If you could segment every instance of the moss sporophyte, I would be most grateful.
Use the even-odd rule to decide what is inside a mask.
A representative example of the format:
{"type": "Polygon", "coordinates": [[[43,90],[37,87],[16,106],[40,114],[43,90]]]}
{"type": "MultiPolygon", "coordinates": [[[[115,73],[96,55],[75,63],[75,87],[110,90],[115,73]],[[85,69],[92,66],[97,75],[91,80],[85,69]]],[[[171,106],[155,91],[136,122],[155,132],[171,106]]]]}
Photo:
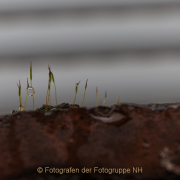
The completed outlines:
{"type": "MultiPolygon", "coordinates": [[[[58,104],[57,99],[57,93],[56,89],[55,80],[54,76],[49,65],[48,64],[49,75],[48,82],[48,86],[46,96],[46,104],[45,104],[40,108],[35,109],[38,111],[45,111],[56,110],[54,111],[66,110],[70,107],[72,106],[75,107],[79,107],[79,105],[74,103],[77,101],[76,100],[77,93],[78,91],[78,87],[80,83],[80,80],[75,86],[75,96],[74,100],[72,104],[66,103],[64,103],[58,104]],[[51,79],[54,85],[55,93],[56,106],[52,106],[51,103],[50,91],[51,87],[51,79]]],[[[19,104],[19,111],[21,111],[25,110],[26,105],[27,101],[27,96],[31,96],[33,100],[33,111],[34,109],[34,99],[35,91],[32,85],[32,63],[30,60],[30,86],[27,77],[26,97],[25,104],[23,107],[21,100],[21,86],[20,81],[19,79],[19,84],[17,84],[18,88],[19,104]]],[[[81,107],[83,106],[85,100],[85,96],[86,92],[88,79],[86,81],[85,87],[84,94],[82,102],[81,107]]],[[[98,87],[96,87],[96,106],[98,106],[98,87]]],[[[107,93],[107,91],[105,91],[105,97],[102,106],[104,106],[106,101],[107,93]]],[[[119,104],[119,100],[118,98],[117,104],[119,104]]],[[[13,110],[13,112],[18,112],[14,110],[13,110]]]]}

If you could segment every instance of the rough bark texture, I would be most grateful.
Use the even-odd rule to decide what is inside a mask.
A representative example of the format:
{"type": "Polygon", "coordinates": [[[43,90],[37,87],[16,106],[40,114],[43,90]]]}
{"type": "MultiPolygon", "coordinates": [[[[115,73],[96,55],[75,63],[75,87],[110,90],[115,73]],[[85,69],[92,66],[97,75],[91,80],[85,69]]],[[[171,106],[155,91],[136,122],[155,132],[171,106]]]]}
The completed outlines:
{"type": "Polygon", "coordinates": [[[120,179],[180,179],[180,109],[179,105],[173,105],[169,108],[158,110],[153,109],[130,104],[122,104],[109,107],[100,107],[87,110],[86,108],[71,108],[67,111],[63,112],[19,112],[14,114],[1,116],[0,119],[0,179],[28,179],[26,180],[35,179],[39,180],[50,179],[120,179]],[[45,167],[56,168],[64,168],[72,172],[62,174],[45,172],[45,167]],[[81,169],[84,168],[92,168],[91,173],[81,173],[81,169]],[[74,174],[70,167],[79,169],[79,173],[74,174]],[[37,167],[42,167],[44,172],[40,173],[37,172],[37,167]],[[111,168],[118,170],[118,173],[111,173],[111,168]],[[94,172],[94,167],[98,167],[99,172],[94,172]],[[102,173],[100,168],[105,168],[106,173],[102,173]]]}

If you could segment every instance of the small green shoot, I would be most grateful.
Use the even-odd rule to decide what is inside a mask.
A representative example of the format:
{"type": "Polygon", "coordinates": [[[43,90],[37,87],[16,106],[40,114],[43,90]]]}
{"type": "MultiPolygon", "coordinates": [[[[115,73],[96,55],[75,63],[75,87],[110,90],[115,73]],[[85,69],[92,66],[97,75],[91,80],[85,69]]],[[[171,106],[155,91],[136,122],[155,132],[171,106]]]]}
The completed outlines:
{"type": "Polygon", "coordinates": [[[74,106],[75,104],[76,98],[78,90],[78,86],[80,82],[80,80],[77,84],[76,82],[75,93],[75,97],[73,103],[74,106]]]}
{"type": "Polygon", "coordinates": [[[17,84],[19,91],[18,90],[19,100],[19,109],[20,111],[24,110],[21,102],[21,88],[20,79],[19,81],[19,85],[17,84]]]}
{"type": "Polygon", "coordinates": [[[32,62],[30,60],[30,82],[32,88],[32,62]]]}
{"type": "Polygon", "coordinates": [[[96,108],[98,104],[98,87],[96,87],[96,108]]]}
{"type": "Polygon", "coordinates": [[[105,91],[105,98],[103,102],[103,107],[106,101],[107,95],[107,91],[105,91]]]}
{"type": "Polygon", "coordinates": [[[33,112],[34,110],[34,92],[35,94],[34,89],[32,86],[32,62],[30,60],[30,81],[31,87],[27,87],[32,89],[32,93],[33,103],[33,112]]]}
{"type": "Polygon", "coordinates": [[[51,81],[52,77],[51,79],[52,74],[51,70],[49,65],[48,64],[49,73],[49,77],[48,86],[46,98],[46,112],[47,110],[48,105],[50,102],[50,107],[51,109],[51,104],[50,93],[51,81]]]}
{"type": "Polygon", "coordinates": [[[119,104],[120,96],[119,97],[117,101],[117,104],[119,104]]]}
{"type": "Polygon", "coordinates": [[[55,94],[56,104],[58,107],[57,96],[56,87],[53,73],[51,71],[52,82],[53,80],[55,90],[55,94]]]}
{"type": "Polygon", "coordinates": [[[46,98],[46,111],[49,103],[50,101],[50,109],[51,107],[51,103],[50,94],[51,80],[52,80],[54,84],[55,92],[56,105],[58,106],[57,98],[57,94],[55,82],[54,76],[49,65],[48,64],[49,73],[49,77],[48,86],[46,98]]]}
{"type": "Polygon", "coordinates": [[[85,88],[84,95],[81,107],[82,107],[85,99],[85,95],[87,86],[87,82],[88,80],[87,78],[85,88]]]}
{"type": "Polygon", "coordinates": [[[48,86],[46,98],[46,110],[47,112],[48,104],[50,104],[50,110],[51,108],[51,104],[50,91],[51,80],[49,81],[48,82],[48,86]]]}
{"type": "Polygon", "coordinates": [[[27,92],[29,87],[28,78],[27,79],[27,83],[26,94],[26,98],[24,108],[25,111],[25,108],[27,100],[27,92]]]}

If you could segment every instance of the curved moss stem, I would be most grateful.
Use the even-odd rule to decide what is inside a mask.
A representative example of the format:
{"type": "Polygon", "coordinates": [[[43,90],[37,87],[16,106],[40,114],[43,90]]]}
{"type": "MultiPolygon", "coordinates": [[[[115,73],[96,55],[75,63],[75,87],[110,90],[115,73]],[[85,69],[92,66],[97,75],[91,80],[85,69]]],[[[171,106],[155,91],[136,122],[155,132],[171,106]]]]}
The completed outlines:
{"type": "Polygon", "coordinates": [[[57,98],[57,94],[55,82],[54,76],[52,72],[51,73],[51,77],[54,84],[55,92],[56,105],[58,106],[57,98]]]}
{"type": "Polygon", "coordinates": [[[27,92],[29,87],[28,78],[27,79],[27,83],[26,94],[26,98],[25,102],[24,109],[25,110],[27,99],[27,92]]]}
{"type": "Polygon", "coordinates": [[[82,107],[85,99],[86,90],[87,86],[87,82],[88,80],[87,78],[85,88],[84,95],[81,107],[82,107]]]}
{"type": "Polygon", "coordinates": [[[78,86],[80,82],[80,80],[77,84],[76,82],[75,93],[75,97],[73,103],[74,106],[75,104],[76,98],[78,90],[78,86]]]}
{"type": "Polygon", "coordinates": [[[19,81],[19,86],[17,83],[18,88],[19,102],[19,109],[20,111],[24,109],[23,108],[21,101],[21,88],[20,79],[19,81]]]}
{"type": "Polygon", "coordinates": [[[105,98],[103,102],[103,106],[104,106],[106,101],[107,95],[107,91],[105,91],[105,98]]]}

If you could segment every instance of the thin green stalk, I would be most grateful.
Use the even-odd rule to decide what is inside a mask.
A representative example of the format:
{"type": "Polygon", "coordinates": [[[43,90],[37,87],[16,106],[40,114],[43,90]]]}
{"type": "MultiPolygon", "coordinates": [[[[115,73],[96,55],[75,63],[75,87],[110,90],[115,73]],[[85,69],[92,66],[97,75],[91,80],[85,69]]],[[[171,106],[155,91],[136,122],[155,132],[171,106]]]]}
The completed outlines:
{"type": "Polygon", "coordinates": [[[50,94],[50,90],[51,82],[49,85],[49,93],[48,98],[48,102],[50,106],[50,110],[51,108],[51,99],[50,94]]]}
{"type": "Polygon", "coordinates": [[[98,104],[98,87],[96,87],[96,108],[98,104]]]}
{"type": "Polygon", "coordinates": [[[27,100],[27,92],[29,87],[28,78],[27,79],[27,83],[26,94],[26,98],[24,108],[25,111],[25,108],[27,100]]]}
{"type": "Polygon", "coordinates": [[[30,60],[30,82],[32,90],[32,91],[33,96],[32,94],[33,101],[33,112],[34,110],[34,88],[32,86],[32,62],[30,60]]]}
{"type": "Polygon", "coordinates": [[[87,82],[88,80],[87,78],[86,82],[84,94],[83,101],[81,107],[82,107],[85,99],[85,95],[87,86],[87,82]]]}
{"type": "Polygon", "coordinates": [[[56,105],[58,106],[57,97],[56,87],[53,73],[51,71],[52,80],[54,84],[55,92],[56,105]]]}
{"type": "Polygon", "coordinates": [[[51,80],[52,73],[50,69],[50,67],[48,64],[49,73],[49,77],[48,86],[46,98],[46,111],[49,103],[50,101],[50,109],[51,107],[51,103],[50,94],[51,80]]]}
{"type": "Polygon", "coordinates": [[[58,107],[57,99],[57,95],[55,82],[53,73],[52,73],[49,65],[48,64],[49,73],[49,77],[48,86],[46,98],[46,111],[49,103],[50,103],[50,110],[51,108],[51,100],[50,95],[51,81],[52,80],[54,84],[55,89],[55,93],[56,103],[58,107]]]}
{"type": "Polygon", "coordinates": [[[46,112],[49,104],[50,102],[50,110],[51,108],[51,104],[50,91],[50,83],[48,81],[48,87],[46,97],[46,112]]]}
{"type": "Polygon", "coordinates": [[[32,62],[30,60],[30,82],[32,88],[32,62]]]}
{"type": "Polygon", "coordinates": [[[49,74],[49,78],[48,91],[48,103],[50,103],[50,110],[51,108],[51,104],[50,91],[51,85],[52,73],[49,65],[48,63],[49,74]]]}
{"type": "Polygon", "coordinates": [[[117,101],[117,104],[119,104],[120,96],[119,97],[117,101]]]}
{"type": "Polygon", "coordinates": [[[107,91],[105,91],[105,98],[103,102],[103,107],[106,101],[107,95],[107,91]]]}
{"type": "Polygon", "coordinates": [[[20,111],[24,109],[23,108],[21,101],[21,88],[20,79],[19,81],[19,85],[17,84],[19,91],[18,90],[19,100],[19,105],[20,111]]]}
{"type": "Polygon", "coordinates": [[[80,80],[77,84],[76,82],[75,93],[75,99],[74,97],[73,105],[75,105],[76,97],[78,90],[78,86],[80,82],[80,80]]]}

